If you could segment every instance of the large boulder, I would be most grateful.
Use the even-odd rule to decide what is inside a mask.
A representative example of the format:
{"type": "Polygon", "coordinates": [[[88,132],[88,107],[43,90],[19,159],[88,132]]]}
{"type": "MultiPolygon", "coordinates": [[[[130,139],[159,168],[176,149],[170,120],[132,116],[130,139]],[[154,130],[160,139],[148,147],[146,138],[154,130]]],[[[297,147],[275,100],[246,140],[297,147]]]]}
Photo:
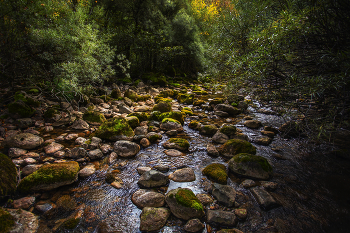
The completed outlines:
{"type": "Polygon", "coordinates": [[[140,222],[140,230],[143,231],[149,232],[153,231],[157,231],[161,229],[165,224],[167,220],[170,215],[170,211],[166,208],[165,208],[144,207],[140,216],[141,221],[140,222]]]}
{"type": "MultiPolygon", "coordinates": [[[[20,232],[31,233],[35,233],[38,231],[39,225],[39,217],[30,212],[23,210],[13,209],[9,209],[6,211],[10,214],[8,215],[7,215],[6,219],[7,223],[9,220],[12,226],[8,229],[3,230],[5,231],[0,231],[3,232],[16,233],[20,232]]],[[[3,218],[0,212],[0,217],[1,221],[3,218]]],[[[3,224],[2,220],[1,224],[3,224]]]]}
{"type": "Polygon", "coordinates": [[[4,155],[5,154],[0,153],[0,199],[5,196],[9,195],[14,194],[16,190],[17,180],[17,173],[15,165],[8,156],[4,155]]]}
{"type": "Polygon", "coordinates": [[[223,185],[216,183],[215,182],[212,186],[212,194],[218,201],[218,202],[227,207],[233,207],[234,205],[236,196],[236,192],[234,188],[228,185],[223,185]]]}
{"type": "Polygon", "coordinates": [[[79,165],[77,162],[67,162],[54,164],[50,164],[44,165],[36,171],[31,174],[23,179],[21,181],[18,187],[18,191],[25,193],[33,191],[50,190],[66,185],[72,184],[74,182],[78,179],[79,165]]]}
{"type": "Polygon", "coordinates": [[[180,122],[174,119],[170,118],[164,118],[162,121],[161,126],[160,124],[160,129],[167,131],[173,130],[177,130],[178,131],[182,130],[182,126],[180,122]]]}
{"type": "Polygon", "coordinates": [[[228,163],[229,169],[234,173],[247,177],[265,180],[265,179],[269,179],[272,174],[272,168],[268,161],[263,157],[249,154],[245,153],[241,153],[234,156],[228,163]]]}
{"type": "Polygon", "coordinates": [[[140,146],[137,144],[133,142],[122,140],[123,141],[119,141],[115,142],[113,149],[116,154],[121,157],[126,158],[134,157],[140,150],[140,146]]]}
{"type": "Polygon", "coordinates": [[[150,207],[160,207],[164,205],[165,201],[165,196],[162,194],[157,192],[151,191],[144,189],[139,189],[133,194],[131,199],[134,204],[139,208],[150,207]]]}
{"type": "Polygon", "coordinates": [[[230,159],[235,155],[241,153],[257,154],[256,153],[256,148],[249,142],[243,140],[237,139],[230,139],[222,145],[219,149],[220,154],[225,158],[230,159]]]}
{"type": "Polygon", "coordinates": [[[218,130],[218,128],[214,125],[201,125],[199,128],[199,133],[205,135],[211,136],[215,135],[215,134],[218,130]]]}
{"type": "Polygon", "coordinates": [[[164,174],[158,171],[154,170],[149,170],[151,171],[146,171],[146,172],[142,174],[138,182],[138,185],[144,188],[151,188],[164,186],[168,184],[169,182],[169,178],[164,174]]]}
{"type": "Polygon", "coordinates": [[[166,202],[168,205],[172,213],[177,217],[182,219],[187,220],[195,218],[200,218],[205,215],[204,214],[203,206],[191,190],[187,188],[177,188],[179,189],[170,190],[166,196],[166,202]]]}
{"type": "Polygon", "coordinates": [[[226,184],[227,182],[228,175],[227,174],[226,167],[224,164],[214,163],[205,167],[202,172],[203,174],[204,175],[205,175],[210,179],[218,183],[222,184],[226,184]]]}
{"type": "Polygon", "coordinates": [[[44,139],[36,135],[29,133],[22,133],[15,135],[15,136],[8,139],[6,139],[5,144],[6,146],[11,148],[11,147],[23,149],[27,149],[28,150],[33,149],[42,145],[44,141],[44,139]]]}
{"type": "Polygon", "coordinates": [[[165,112],[170,112],[171,110],[171,104],[168,102],[162,101],[160,102],[153,107],[152,111],[158,111],[162,113],[165,112]]]}
{"type": "Polygon", "coordinates": [[[220,226],[220,227],[225,226],[232,227],[236,225],[238,221],[238,220],[234,213],[230,211],[214,210],[208,210],[207,213],[207,222],[210,224],[212,224],[220,226]]]}
{"type": "Polygon", "coordinates": [[[134,135],[134,133],[132,129],[126,120],[122,118],[113,118],[103,123],[96,132],[95,136],[100,138],[114,141],[119,140],[124,140],[129,139],[131,140],[134,135]]]}
{"type": "Polygon", "coordinates": [[[223,144],[229,140],[229,138],[226,134],[222,133],[219,131],[217,131],[214,136],[213,135],[212,141],[220,144],[223,144]]]}
{"type": "Polygon", "coordinates": [[[214,109],[214,111],[220,111],[228,113],[231,116],[235,116],[241,113],[242,111],[239,109],[230,105],[226,104],[217,104],[214,109]]]}

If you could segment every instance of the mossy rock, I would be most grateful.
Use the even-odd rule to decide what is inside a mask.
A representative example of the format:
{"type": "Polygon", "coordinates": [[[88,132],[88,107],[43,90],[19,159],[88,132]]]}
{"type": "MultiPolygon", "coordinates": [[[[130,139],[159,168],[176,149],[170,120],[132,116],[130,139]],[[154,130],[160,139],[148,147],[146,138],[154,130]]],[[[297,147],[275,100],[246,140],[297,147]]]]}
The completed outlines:
{"type": "Polygon", "coordinates": [[[123,96],[122,95],[122,94],[119,88],[115,89],[113,89],[111,93],[111,98],[118,99],[123,96]]]}
{"type": "Polygon", "coordinates": [[[148,118],[149,121],[160,121],[160,118],[161,112],[157,111],[153,111],[153,113],[152,111],[148,118]]]}
{"type": "Polygon", "coordinates": [[[193,115],[193,112],[191,108],[189,107],[184,107],[181,111],[183,114],[191,116],[193,115]]]}
{"type": "Polygon", "coordinates": [[[182,112],[175,111],[173,112],[166,112],[161,114],[159,118],[161,120],[163,120],[165,118],[171,118],[176,120],[180,122],[182,126],[184,124],[184,120],[185,116],[182,112]]]}
{"type": "Polygon", "coordinates": [[[140,123],[139,119],[135,116],[130,116],[132,117],[127,117],[125,118],[132,129],[134,129],[140,125],[140,123]]]}
{"type": "Polygon", "coordinates": [[[11,195],[15,193],[16,189],[17,181],[17,173],[15,165],[9,157],[1,153],[0,154],[0,199],[5,196],[11,195]]]}
{"type": "Polygon", "coordinates": [[[132,100],[133,101],[137,101],[139,97],[136,92],[130,89],[129,89],[125,91],[124,96],[125,97],[126,97],[132,100]]]}
{"type": "Polygon", "coordinates": [[[168,98],[166,97],[176,98],[178,94],[179,93],[175,90],[168,89],[168,90],[161,91],[159,95],[158,95],[159,97],[168,98]]]}
{"type": "Polygon", "coordinates": [[[224,102],[224,99],[222,98],[215,98],[209,102],[209,105],[215,105],[220,104],[224,102]]]}
{"type": "Polygon", "coordinates": [[[111,97],[107,95],[102,95],[97,98],[99,98],[106,102],[107,102],[112,99],[111,98],[111,97]]]}
{"type": "Polygon", "coordinates": [[[10,213],[6,211],[2,208],[0,206],[0,231],[1,233],[5,233],[10,232],[10,231],[15,225],[15,219],[10,213]]]}
{"type": "Polygon", "coordinates": [[[134,133],[132,129],[126,120],[122,118],[112,118],[102,124],[97,131],[96,130],[95,136],[102,139],[113,140],[114,140],[115,137],[120,136],[133,137],[134,133]]]}
{"type": "Polygon", "coordinates": [[[211,125],[212,124],[208,125],[202,125],[199,130],[200,134],[211,136],[213,136],[218,130],[218,129],[215,125],[211,125]]]}
{"type": "Polygon", "coordinates": [[[147,134],[147,137],[150,142],[153,143],[157,142],[157,141],[162,139],[162,135],[158,133],[153,132],[149,132],[151,133],[147,134]]]}
{"type": "Polygon", "coordinates": [[[200,106],[206,103],[205,102],[204,100],[196,99],[193,103],[194,106],[200,106]]]}
{"type": "Polygon", "coordinates": [[[72,230],[76,228],[78,225],[80,221],[80,218],[70,218],[63,223],[63,227],[68,230],[72,230]]]}
{"type": "Polygon", "coordinates": [[[83,120],[90,122],[93,122],[102,123],[106,121],[106,119],[103,114],[98,112],[92,111],[86,111],[83,116],[83,120]]]}
{"type": "Polygon", "coordinates": [[[177,120],[170,118],[164,118],[162,121],[162,123],[173,122],[174,122],[181,125],[181,123],[177,120]]]}
{"type": "Polygon", "coordinates": [[[38,89],[34,88],[31,89],[26,92],[29,94],[39,94],[40,91],[38,89]]]}
{"type": "Polygon", "coordinates": [[[235,126],[230,124],[223,124],[221,128],[220,127],[220,132],[223,133],[228,136],[232,136],[235,135],[237,130],[235,126]]]}
{"type": "Polygon", "coordinates": [[[143,79],[151,82],[151,84],[156,85],[163,86],[167,85],[168,82],[167,81],[166,76],[163,75],[158,73],[148,73],[144,75],[143,74],[143,79]]]}
{"type": "Polygon", "coordinates": [[[182,151],[188,150],[189,146],[190,146],[189,142],[185,139],[181,138],[170,138],[168,141],[163,144],[164,148],[173,149],[183,150],[182,151]]]}
{"type": "Polygon", "coordinates": [[[226,184],[227,182],[228,175],[227,174],[225,165],[216,163],[214,163],[207,166],[203,169],[202,173],[207,176],[207,177],[215,182],[222,184],[226,184]]]}
{"type": "Polygon", "coordinates": [[[76,206],[77,208],[77,204],[76,202],[71,196],[67,195],[60,196],[56,203],[57,207],[58,207],[67,211],[70,211],[75,210],[76,206]]]}
{"type": "Polygon", "coordinates": [[[175,194],[176,202],[183,206],[193,208],[200,211],[203,211],[203,207],[201,203],[192,191],[193,190],[187,189],[181,189],[175,194]]]}
{"type": "Polygon", "coordinates": [[[162,113],[166,112],[170,112],[171,110],[171,104],[168,102],[167,102],[161,101],[163,102],[160,102],[154,106],[152,111],[158,111],[162,113]]]}
{"type": "Polygon", "coordinates": [[[208,95],[208,92],[203,90],[199,90],[201,91],[193,91],[194,94],[201,95],[208,95]]]}
{"type": "Polygon", "coordinates": [[[138,96],[138,101],[142,101],[151,100],[152,97],[148,94],[144,95],[142,95],[138,96]]]}
{"type": "Polygon", "coordinates": [[[194,100],[194,94],[187,94],[183,93],[185,94],[178,94],[177,98],[180,103],[188,104],[190,104],[188,105],[193,104],[194,100]]]}
{"type": "Polygon", "coordinates": [[[199,121],[193,120],[189,123],[188,127],[189,125],[189,128],[194,129],[198,128],[196,127],[201,123],[197,122],[199,121]]]}
{"type": "Polygon", "coordinates": [[[145,121],[147,121],[149,117],[149,114],[145,112],[133,112],[135,113],[128,114],[127,117],[129,117],[134,116],[138,118],[140,122],[145,121]]]}
{"type": "Polygon", "coordinates": [[[68,162],[53,164],[47,164],[43,166],[33,173],[22,179],[18,187],[18,190],[23,193],[27,193],[33,191],[50,190],[66,185],[71,184],[78,179],[79,165],[77,162],[72,161],[68,162]]]}
{"type": "Polygon", "coordinates": [[[20,100],[18,101],[13,102],[8,105],[8,109],[11,114],[16,114],[20,115],[23,118],[28,118],[32,116],[34,113],[36,111],[24,102],[20,100]]]}
{"type": "Polygon", "coordinates": [[[168,98],[160,97],[159,95],[154,98],[155,103],[165,102],[169,102],[169,103],[173,101],[173,99],[172,98],[168,98]]]}
{"type": "Polygon", "coordinates": [[[244,140],[238,139],[230,139],[222,145],[219,149],[220,154],[224,157],[230,159],[235,155],[238,154],[243,153],[256,154],[256,148],[249,142],[244,140]]]}
{"type": "Polygon", "coordinates": [[[246,153],[241,153],[236,155],[228,162],[228,163],[230,171],[243,176],[253,178],[267,180],[265,179],[269,179],[272,174],[272,167],[267,160],[263,157],[250,154],[246,153]]]}
{"type": "Polygon", "coordinates": [[[54,108],[50,107],[52,108],[48,108],[45,112],[44,114],[44,118],[49,119],[54,117],[56,113],[57,115],[58,111],[58,110],[54,108]]]}

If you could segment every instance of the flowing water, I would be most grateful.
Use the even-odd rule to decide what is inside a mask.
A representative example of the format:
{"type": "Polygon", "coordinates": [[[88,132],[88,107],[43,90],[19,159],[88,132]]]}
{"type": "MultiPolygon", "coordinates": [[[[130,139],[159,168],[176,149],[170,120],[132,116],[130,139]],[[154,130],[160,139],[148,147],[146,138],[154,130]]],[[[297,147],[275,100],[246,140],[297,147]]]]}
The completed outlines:
{"type": "MultiPolygon", "coordinates": [[[[273,166],[274,174],[270,181],[278,183],[278,188],[270,194],[280,203],[280,206],[268,211],[261,209],[248,189],[243,188],[240,184],[244,179],[231,174],[228,183],[238,191],[240,198],[248,212],[247,220],[238,222],[237,228],[245,232],[299,232],[347,232],[348,227],[350,200],[349,195],[350,187],[349,183],[350,173],[349,161],[331,157],[326,153],[329,147],[325,145],[319,145],[313,149],[309,148],[311,144],[302,139],[285,140],[277,135],[270,146],[253,145],[257,147],[257,154],[268,159],[273,166]]],[[[205,146],[212,140],[187,127],[190,119],[187,119],[184,126],[184,133],[178,136],[187,138],[190,143],[190,148],[184,157],[170,157],[165,154],[162,145],[169,138],[164,134],[160,142],[140,151],[136,157],[131,159],[117,159],[111,166],[101,162],[94,162],[98,169],[96,173],[85,179],[80,179],[77,183],[61,189],[61,193],[68,193],[80,204],[84,203],[86,206],[82,220],[73,232],[98,232],[98,224],[108,219],[116,226],[115,230],[122,232],[139,232],[140,216],[141,211],[131,201],[132,194],[139,189],[137,182],[140,176],[137,172],[137,167],[144,166],[168,165],[170,169],[169,174],[179,168],[190,167],[195,171],[196,181],[181,183],[171,181],[167,189],[161,188],[157,190],[163,193],[179,187],[186,187],[192,189],[194,193],[206,193],[210,182],[201,173],[201,169],[214,162],[225,163],[224,159],[220,157],[216,158],[208,156],[205,146]],[[112,171],[116,172],[124,183],[123,188],[117,190],[105,182],[105,174],[112,171]]],[[[284,122],[280,116],[254,113],[254,119],[260,120],[263,124],[278,127],[284,122]]],[[[185,222],[174,217],[170,217],[166,225],[160,232],[185,232],[183,228],[185,222]]],[[[261,135],[259,131],[245,128],[240,119],[235,126],[242,130],[252,141],[261,135]]],[[[41,222],[52,227],[57,219],[67,217],[66,215],[56,216],[53,220],[41,222]]],[[[208,117],[207,121],[212,123],[221,124],[223,120],[208,117]]],[[[215,232],[217,228],[206,227],[203,232],[215,232]]]]}

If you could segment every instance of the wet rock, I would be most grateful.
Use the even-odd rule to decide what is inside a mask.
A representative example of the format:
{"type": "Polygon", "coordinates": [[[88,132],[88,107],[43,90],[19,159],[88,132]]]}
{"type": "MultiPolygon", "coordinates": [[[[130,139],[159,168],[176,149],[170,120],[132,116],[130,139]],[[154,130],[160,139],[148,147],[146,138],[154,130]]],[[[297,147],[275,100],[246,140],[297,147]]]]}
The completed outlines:
{"type": "Polygon", "coordinates": [[[221,226],[233,227],[237,224],[238,220],[235,215],[235,214],[229,211],[215,210],[210,210],[210,208],[207,212],[207,222],[211,224],[217,225],[223,227],[221,226]]]}
{"type": "Polygon", "coordinates": [[[280,131],[276,128],[272,126],[264,126],[264,131],[271,132],[275,133],[273,134],[278,134],[279,132],[280,131]]]}
{"type": "Polygon", "coordinates": [[[84,144],[84,143],[88,140],[82,137],[78,137],[75,141],[75,144],[80,145],[84,144]]]}
{"type": "Polygon", "coordinates": [[[35,233],[38,231],[39,225],[39,217],[30,212],[23,210],[11,209],[6,210],[13,216],[15,221],[15,225],[13,226],[9,232],[10,233],[16,233],[20,232],[31,233],[35,233]]]}
{"type": "Polygon", "coordinates": [[[161,229],[165,224],[167,220],[170,215],[170,211],[166,208],[145,207],[142,211],[140,218],[141,219],[140,224],[140,230],[149,232],[152,231],[157,231],[161,229]]]}
{"type": "Polygon", "coordinates": [[[46,154],[52,154],[65,148],[64,147],[64,146],[58,143],[52,142],[52,143],[45,147],[44,148],[46,154]]]}
{"type": "Polygon", "coordinates": [[[21,170],[22,175],[27,176],[38,170],[42,165],[28,164],[30,165],[25,165],[27,166],[23,167],[22,172],[21,170]]]}
{"type": "Polygon", "coordinates": [[[103,158],[103,154],[101,150],[99,149],[94,149],[96,150],[92,150],[87,153],[87,156],[92,160],[100,159],[103,158]]]}
{"type": "Polygon", "coordinates": [[[214,114],[220,117],[229,117],[230,116],[227,112],[221,111],[215,111],[214,114]]]}
{"type": "Polygon", "coordinates": [[[241,110],[230,105],[226,104],[217,104],[214,109],[214,111],[221,111],[226,112],[231,116],[235,116],[241,113],[241,110]]]}
{"type": "Polygon", "coordinates": [[[87,156],[87,152],[84,148],[80,147],[76,147],[72,149],[71,150],[68,157],[73,159],[77,159],[86,157],[87,156]]]}
{"type": "Polygon", "coordinates": [[[152,170],[151,170],[142,174],[137,184],[143,188],[151,188],[164,186],[168,184],[169,182],[169,178],[164,174],[158,171],[152,170]]]}
{"type": "Polygon", "coordinates": [[[186,232],[198,232],[204,229],[204,224],[198,219],[193,219],[189,220],[185,225],[184,228],[186,232]]]}
{"type": "Polygon", "coordinates": [[[236,134],[237,130],[235,126],[231,124],[224,123],[220,128],[219,131],[224,134],[230,137],[236,134]]]}
{"type": "Polygon", "coordinates": [[[137,144],[136,143],[124,140],[115,142],[113,149],[116,154],[120,157],[127,158],[134,157],[140,150],[140,146],[137,144]]]}
{"type": "Polygon", "coordinates": [[[170,130],[166,132],[167,135],[171,137],[174,136],[175,136],[179,133],[178,132],[177,130],[170,130]]]}
{"type": "Polygon", "coordinates": [[[184,188],[180,188],[169,191],[166,196],[166,202],[168,205],[170,209],[172,214],[173,214],[178,218],[180,218],[186,220],[197,218],[202,218],[200,217],[204,216],[203,206],[190,189],[184,188]]]}
{"type": "Polygon", "coordinates": [[[33,158],[25,158],[24,161],[25,164],[34,164],[38,162],[33,158]]]}
{"type": "Polygon", "coordinates": [[[96,169],[94,165],[88,165],[86,166],[82,169],[80,170],[78,174],[79,174],[79,177],[84,178],[85,178],[95,173],[96,171],[96,169]]]}
{"type": "Polygon", "coordinates": [[[219,151],[221,155],[225,158],[230,159],[235,155],[240,153],[244,153],[255,154],[256,152],[256,148],[250,143],[246,141],[238,139],[231,139],[226,142],[226,143],[219,147],[219,151]]]}
{"type": "Polygon", "coordinates": [[[9,157],[12,158],[17,158],[22,156],[26,154],[27,152],[28,151],[23,149],[17,148],[10,148],[8,152],[9,157]]]}
{"type": "Polygon", "coordinates": [[[100,150],[101,150],[103,154],[107,154],[113,151],[113,148],[108,144],[104,144],[100,146],[100,150]]]}
{"type": "Polygon", "coordinates": [[[266,136],[272,138],[275,136],[275,133],[271,131],[267,131],[263,130],[262,129],[261,134],[266,136]]]}
{"type": "Polygon", "coordinates": [[[208,143],[207,148],[208,155],[215,157],[217,157],[221,154],[219,152],[213,144],[209,144],[208,143]]]}
{"type": "Polygon", "coordinates": [[[235,214],[238,218],[238,219],[242,220],[246,219],[247,215],[247,210],[245,209],[235,209],[234,214],[235,212],[235,214]]]}
{"type": "Polygon", "coordinates": [[[141,146],[143,146],[145,148],[149,147],[151,144],[151,142],[146,138],[142,138],[140,141],[141,146]]]}
{"type": "Polygon", "coordinates": [[[71,211],[75,209],[76,209],[77,205],[76,201],[70,196],[68,195],[62,195],[64,196],[60,196],[56,202],[57,207],[63,210],[67,211],[71,211]]]}
{"type": "Polygon", "coordinates": [[[17,135],[15,135],[15,136],[5,140],[5,144],[8,148],[9,147],[24,149],[29,150],[38,147],[43,144],[44,140],[40,137],[36,135],[34,135],[30,133],[21,133],[17,135]]]}
{"type": "Polygon", "coordinates": [[[162,113],[166,112],[170,112],[171,110],[171,104],[167,102],[162,101],[160,102],[153,107],[152,111],[158,111],[162,113]]]}
{"type": "Polygon", "coordinates": [[[214,125],[200,125],[199,128],[199,133],[203,135],[213,136],[218,130],[218,128],[214,125]]]}
{"type": "Polygon", "coordinates": [[[278,204],[272,196],[265,190],[259,187],[253,187],[255,188],[251,188],[250,190],[256,199],[256,200],[261,207],[266,210],[268,210],[278,206],[278,204]]]}
{"type": "Polygon", "coordinates": [[[138,174],[140,174],[141,175],[146,172],[152,170],[152,168],[150,167],[139,167],[137,168],[138,174]]]}
{"type": "Polygon", "coordinates": [[[18,187],[19,191],[24,193],[32,191],[51,190],[56,188],[62,186],[74,183],[78,179],[79,165],[77,162],[64,162],[66,163],[48,164],[44,165],[38,170],[21,180],[18,187]]]}
{"type": "Polygon", "coordinates": [[[133,112],[130,108],[124,105],[121,105],[117,108],[119,108],[119,113],[124,114],[124,113],[129,114],[133,112]]]}
{"type": "Polygon", "coordinates": [[[79,137],[78,134],[69,134],[63,138],[65,139],[64,140],[68,141],[77,140],[75,139],[79,137]]]}
{"type": "Polygon", "coordinates": [[[186,139],[180,138],[172,138],[167,141],[168,142],[163,143],[163,147],[167,149],[175,149],[183,151],[188,150],[189,146],[190,146],[188,141],[186,139]]]}
{"type": "Polygon", "coordinates": [[[137,135],[147,135],[148,131],[148,127],[142,126],[138,126],[140,127],[136,127],[134,130],[134,134],[137,135]]]}
{"type": "Polygon", "coordinates": [[[29,127],[33,125],[33,122],[31,118],[20,118],[22,119],[17,119],[16,122],[19,128],[24,129],[29,127]]]}
{"type": "Polygon", "coordinates": [[[122,187],[122,183],[118,182],[119,181],[115,181],[111,183],[111,186],[117,189],[121,189],[122,187]]]}
{"type": "Polygon", "coordinates": [[[165,197],[163,194],[156,192],[143,189],[139,189],[133,194],[131,199],[134,204],[139,208],[141,209],[145,207],[160,207],[164,205],[165,201],[165,197]]]}
{"type": "Polygon", "coordinates": [[[108,164],[112,164],[118,157],[117,153],[115,153],[114,151],[112,152],[108,155],[107,162],[108,164]]]}
{"type": "Polygon", "coordinates": [[[37,204],[35,207],[36,210],[43,214],[51,210],[56,207],[54,204],[50,203],[45,203],[43,204],[37,204]]]}
{"type": "Polygon", "coordinates": [[[246,135],[242,133],[237,133],[229,138],[233,139],[237,139],[247,141],[249,141],[249,137],[246,135]]]}
{"type": "Polygon", "coordinates": [[[155,166],[154,165],[154,169],[158,170],[159,171],[165,173],[169,171],[169,166],[166,164],[160,164],[155,166]]]}
{"type": "Polygon", "coordinates": [[[226,170],[226,166],[223,164],[216,163],[212,163],[205,167],[202,171],[203,175],[207,176],[209,179],[221,184],[226,184],[228,176],[226,170]]]}
{"type": "Polygon", "coordinates": [[[269,137],[260,137],[262,138],[257,138],[259,139],[255,140],[255,143],[259,144],[257,145],[261,145],[268,146],[272,141],[273,140],[269,137]]]}
{"type": "Polygon", "coordinates": [[[244,188],[250,188],[256,186],[256,185],[255,181],[254,181],[250,179],[247,179],[245,180],[241,183],[244,188]]]}
{"type": "Polygon", "coordinates": [[[177,170],[176,171],[169,175],[169,179],[170,179],[176,182],[191,182],[195,180],[196,178],[193,169],[189,168],[185,168],[177,170]]]}
{"type": "Polygon", "coordinates": [[[90,142],[88,148],[92,150],[99,148],[101,143],[102,143],[102,139],[101,139],[97,137],[92,137],[90,142]]]}
{"type": "Polygon", "coordinates": [[[268,161],[264,157],[258,156],[253,155],[245,153],[241,153],[233,157],[228,163],[229,169],[234,173],[244,176],[252,178],[260,179],[265,180],[269,178],[272,174],[272,168],[268,161]]]}
{"type": "Polygon", "coordinates": [[[257,129],[261,127],[262,125],[262,123],[260,121],[256,120],[246,120],[244,123],[245,126],[252,129],[257,129]]]}
{"type": "Polygon", "coordinates": [[[218,201],[218,202],[227,207],[233,207],[234,205],[236,196],[236,192],[234,188],[228,185],[223,185],[216,183],[215,182],[212,186],[212,194],[218,201]]]}
{"type": "Polygon", "coordinates": [[[29,207],[31,207],[35,202],[35,197],[24,197],[13,201],[13,207],[16,209],[29,209],[29,207]]]}
{"type": "Polygon", "coordinates": [[[170,150],[165,150],[164,153],[169,156],[174,157],[182,156],[186,155],[178,150],[172,149],[168,149],[170,150]]]}
{"type": "Polygon", "coordinates": [[[90,126],[89,125],[87,122],[81,119],[79,119],[75,121],[74,122],[71,127],[72,128],[78,130],[85,130],[89,129],[90,126]]]}
{"type": "Polygon", "coordinates": [[[260,182],[263,187],[267,190],[270,191],[274,191],[276,188],[277,190],[278,184],[274,182],[264,181],[262,181],[260,182]]]}
{"type": "MultiPolygon", "coordinates": [[[[166,131],[174,130],[178,131],[182,131],[183,130],[182,128],[182,124],[181,126],[180,122],[168,121],[164,121],[166,122],[162,122],[160,126],[160,129],[166,131]]],[[[167,119],[169,119],[168,117],[167,119]]]]}
{"type": "Polygon", "coordinates": [[[220,144],[224,144],[227,140],[228,142],[229,138],[226,134],[222,133],[219,131],[218,130],[212,138],[213,142],[219,143],[220,144]]]}
{"type": "Polygon", "coordinates": [[[206,194],[197,194],[196,196],[198,199],[202,204],[204,206],[208,205],[214,202],[214,200],[210,195],[206,194]]]}
{"type": "Polygon", "coordinates": [[[243,232],[237,229],[223,229],[221,230],[216,232],[219,233],[243,233],[243,232]]]}

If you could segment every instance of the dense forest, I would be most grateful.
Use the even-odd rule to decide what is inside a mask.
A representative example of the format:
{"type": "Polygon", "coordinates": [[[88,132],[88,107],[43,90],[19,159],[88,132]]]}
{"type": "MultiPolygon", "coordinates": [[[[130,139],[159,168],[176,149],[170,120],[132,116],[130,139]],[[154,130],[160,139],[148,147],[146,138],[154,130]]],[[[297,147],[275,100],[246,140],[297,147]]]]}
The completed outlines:
{"type": "Polygon", "coordinates": [[[346,0],[305,0],[255,1],[227,0],[223,1],[209,0],[135,0],[131,1],[117,0],[48,0],[36,1],[18,0],[14,1],[2,0],[0,4],[0,71],[1,81],[8,84],[21,83],[39,87],[43,91],[71,100],[78,95],[93,93],[95,88],[110,83],[137,83],[141,81],[156,85],[178,85],[183,82],[194,80],[216,86],[225,83],[225,91],[229,93],[238,91],[243,87],[252,93],[256,93],[265,102],[290,103],[290,107],[299,108],[304,119],[308,119],[307,127],[318,134],[337,128],[348,128],[350,123],[348,118],[349,92],[349,47],[350,7],[346,0]],[[303,109],[304,104],[317,106],[317,117],[307,117],[314,112],[303,109]]]}

